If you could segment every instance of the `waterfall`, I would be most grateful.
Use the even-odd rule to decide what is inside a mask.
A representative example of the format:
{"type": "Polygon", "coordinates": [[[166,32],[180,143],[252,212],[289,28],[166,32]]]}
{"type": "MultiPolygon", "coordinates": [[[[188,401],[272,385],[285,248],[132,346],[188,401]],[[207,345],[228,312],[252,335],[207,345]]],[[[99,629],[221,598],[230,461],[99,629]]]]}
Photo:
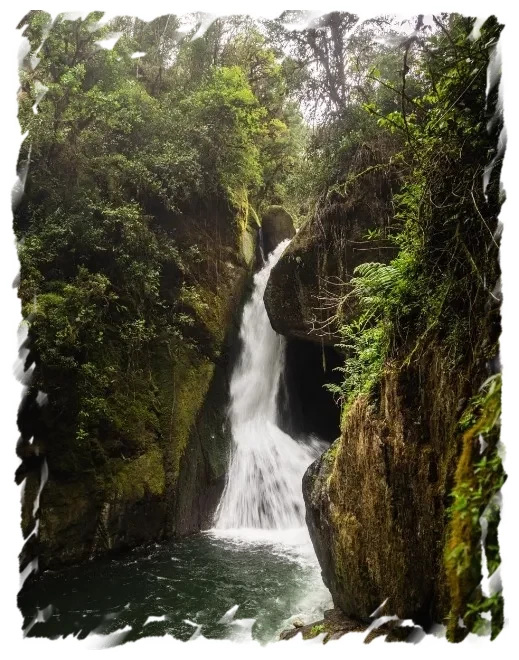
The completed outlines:
{"type": "Polygon", "coordinates": [[[232,375],[230,387],[230,415],[233,443],[231,462],[226,484],[215,518],[216,530],[247,528],[277,530],[299,528],[304,525],[304,506],[301,483],[304,472],[322,449],[319,442],[312,440],[300,442],[283,432],[277,425],[277,396],[285,359],[285,340],[272,329],[263,301],[264,292],[271,271],[289,242],[285,240],[273,251],[262,269],[255,275],[252,296],[244,309],[240,332],[242,345],[240,358],[232,375]]]}

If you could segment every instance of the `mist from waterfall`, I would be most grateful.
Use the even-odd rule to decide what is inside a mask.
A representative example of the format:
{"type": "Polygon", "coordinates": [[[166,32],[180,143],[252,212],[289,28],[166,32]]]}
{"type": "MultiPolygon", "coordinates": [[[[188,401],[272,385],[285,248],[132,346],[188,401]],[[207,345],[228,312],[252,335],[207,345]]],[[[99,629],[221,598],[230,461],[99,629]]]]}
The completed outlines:
{"type": "Polygon", "coordinates": [[[301,529],[304,525],[304,506],[301,481],[305,470],[324,448],[319,441],[310,439],[300,442],[283,432],[277,424],[277,395],[284,367],[285,351],[285,339],[272,329],[263,301],[263,296],[270,273],[288,244],[286,239],[273,251],[262,269],[255,275],[252,295],[243,312],[240,334],[242,345],[240,358],[232,376],[230,387],[230,415],[233,443],[233,451],[225,489],[215,516],[215,530],[288,530],[301,529]]]}

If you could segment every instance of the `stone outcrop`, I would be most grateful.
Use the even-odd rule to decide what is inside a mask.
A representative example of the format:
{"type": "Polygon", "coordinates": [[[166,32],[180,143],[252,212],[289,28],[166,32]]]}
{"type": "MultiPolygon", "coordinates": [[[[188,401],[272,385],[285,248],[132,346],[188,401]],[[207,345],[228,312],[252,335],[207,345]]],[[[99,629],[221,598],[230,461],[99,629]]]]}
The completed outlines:
{"type": "Polygon", "coordinates": [[[364,620],[353,619],[347,616],[340,610],[336,608],[324,611],[324,618],[311,624],[304,625],[297,621],[293,623],[294,628],[282,631],[280,635],[280,640],[289,640],[300,634],[305,640],[321,636],[324,643],[339,639],[347,633],[367,633],[363,638],[364,643],[369,643],[378,637],[384,637],[386,642],[405,641],[415,643],[421,639],[424,634],[422,629],[416,626],[402,625],[402,621],[398,619],[382,622],[368,619],[364,620]],[[367,631],[372,625],[377,625],[371,628],[368,633],[367,631]]]}
{"type": "Polygon", "coordinates": [[[305,473],[303,485],[309,531],[322,569],[323,580],[330,590],[335,605],[350,617],[367,617],[386,601],[382,614],[395,615],[402,619],[410,618],[423,625],[442,621],[447,611],[443,553],[446,519],[445,513],[452,484],[453,469],[459,452],[459,434],[457,426],[462,404],[471,395],[470,383],[479,379],[466,371],[452,372],[438,347],[431,346],[417,363],[410,366],[389,364],[382,379],[379,397],[371,400],[361,396],[354,402],[344,419],[341,437],[305,473]]]}
{"type": "MultiPolygon", "coordinates": [[[[272,271],[264,296],[265,304],[272,326],[277,332],[286,336],[333,344],[337,343],[333,324],[329,324],[331,303],[338,295],[346,293],[348,281],[359,264],[367,262],[387,262],[396,254],[395,249],[386,239],[387,230],[393,221],[390,199],[397,182],[397,175],[390,166],[382,166],[385,150],[366,147],[360,148],[344,185],[321,202],[316,213],[298,232],[272,271]],[[369,231],[377,231],[381,238],[377,240],[368,240],[369,231]]],[[[346,317],[355,314],[354,301],[342,309],[346,317]]]]}
{"type": "MultiPolygon", "coordinates": [[[[184,535],[209,527],[223,487],[230,445],[230,434],[227,422],[228,384],[234,360],[241,309],[253,269],[258,227],[254,222],[237,222],[229,208],[214,203],[209,207],[202,206],[175,217],[157,211],[156,220],[171,231],[180,252],[187,253],[194,246],[204,251],[204,260],[192,263],[188,273],[163,273],[163,285],[173,300],[182,300],[183,312],[192,318],[181,340],[166,336],[160,338],[139,365],[154,391],[151,405],[138,411],[146,437],[145,449],[132,455],[114,455],[94,469],[82,464],[76,446],[67,452],[67,428],[53,428],[53,437],[39,436],[37,427],[22,431],[24,437],[35,433],[34,444],[20,443],[19,454],[23,460],[17,474],[18,482],[25,481],[22,509],[22,530],[27,540],[21,555],[21,569],[37,556],[40,570],[77,562],[111,551],[117,551],[144,543],[184,535]],[[34,512],[34,502],[40,489],[39,508],[34,512]]],[[[37,411],[28,405],[20,414],[20,425],[36,425],[37,411]]],[[[98,442],[113,442],[112,438],[100,435],[98,442]]],[[[132,429],[123,426],[121,433],[131,433],[132,429]]]]}
{"type": "Polygon", "coordinates": [[[272,205],[267,208],[262,215],[262,237],[264,254],[266,255],[273,251],[278,244],[287,239],[291,239],[296,234],[292,216],[282,206],[276,205],[272,205]]]}

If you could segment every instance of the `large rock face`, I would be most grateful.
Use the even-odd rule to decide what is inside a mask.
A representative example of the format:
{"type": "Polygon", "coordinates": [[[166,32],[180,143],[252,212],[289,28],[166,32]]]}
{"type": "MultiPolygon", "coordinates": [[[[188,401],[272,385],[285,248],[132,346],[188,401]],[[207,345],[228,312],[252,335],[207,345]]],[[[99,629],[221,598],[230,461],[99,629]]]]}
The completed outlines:
{"type": "MultiPolygon", "coordinates": [[[[156,216],[164,226],[173,225],[177,247],[186,254],[194,245],[204,252],[204,260],[194,264],[188,273],[181,274],[184,286],[179,290],[178,273],[164,273],[164,284],[173,299],[181,296],[184,311],[194,319],[181,340],[166,336],[157,342],[139,365],[154,392],[153,407],[140,412],[146,420],[146,450],[135,455],[116,455],[97,468],[85,470],[78,459],[75,445],[67,454],[66,429],[53,428],[53,438],[39,438],[35,428],[35,444],[19,446],[22,463],[17,479],[25,479],[22,507],[22,531],[28,540],[21,554],[22,568],[36,556],[40,569],[53,568],[144,543],[187,534],[209,527],[223,487],[229,451],[230,435],[227,421],[228,385],[235,355],[240,315],[253,267],[258,228],[252,223],[237,222],[229,209],[213,204],[210,208],[201,207],[180,217],[156,216]],[[35,511],[34,503],[40,489],[39,508],[35,511]],[[31,534],[37,522],[38,534],[31,534]]],[[[34,423],[34,409],[26,405],[20,416],[21,426],[34,423]]]]}
{"type": "Polygon", "coordinates": [[[278,244],[287,239],[291,239],[296,233],[292,216],[281,206],[275,205],[271,205],[262,215],[262,229],[263,249],[266,256],[276,248],[278,244]]]}
{"type": "MultiPolygon", "coordinates": [[[[331,344],[337,343],[337,338],[333,336],[333,324],[328,323],[330,319],[330,301],[340,293],[346,293],[346,285],[356,266],[366,262],[387,262],[396,252],[385,239],[367,241],[368,231],[378,230],[382,236],[392,222],[391,193],[397,179],[391,170],[381,168],[377,164],[382,156],[377,151],[366,147],[359,150],[355,168],[365,172],[360,176],[350,175],[343,192],[331,195],[329,199],[322,203],[317,213],[301,228],[271,272],[264,298],[266,307],[272,326],[279,334],[331,344]]],[[[354,304],[342,308],[346,315],[354,313],[354,304]]]]}
{"type": "Polygon", "coordinates": [[[472,373],[453,373],[441,358],[439,348],[432,346],[415,366],[392,365],[383,378],[379,400],[375,401],[360,397],[352,405],[344,421],[341,436],[323,456],[308,469],[303,481],[308,527],[322,569],[323,579],[330,590],[335,604],[349,616],[368,617],[388,598],[383,614],[395,614],[402,619],[411,618],[418,622],[442,621],[447,610],[445,578],[442,559],[445,524],[446,493],[450,492],[453,468],[459,449],[459,434],[457,427],[461,404],[469,393],[470,382],[479,382],[472,373]]]}

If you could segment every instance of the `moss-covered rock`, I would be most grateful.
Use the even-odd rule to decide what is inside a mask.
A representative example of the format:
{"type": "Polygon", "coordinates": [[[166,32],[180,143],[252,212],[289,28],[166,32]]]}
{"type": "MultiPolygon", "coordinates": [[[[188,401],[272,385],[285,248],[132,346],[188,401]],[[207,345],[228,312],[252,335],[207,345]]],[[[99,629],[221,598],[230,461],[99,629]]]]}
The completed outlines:
{"type": "Polygon", "coordinates": [[[150,451],[133,460],[126,461],[122,460],[118,463],[120,467],[114,474],[112,484],[112,497],[114,501],[120,500],[143,499],[146,494],[153,495],[163,495],[165,487],[165,477],[162,453],[158,447],[153,447],[150,451]]]}
{"type": "Polygon", "coordinates": [[[432,345],[417,363],[409,367],[398,364],[387,365],[378,399],[359,397],[353,404],[344,419],[341,437],[305,474],[303,485],[310,534],[322,568],[323,578],[331,592],[335,605],[350,617],[367,617],[387,599],[383,614],[394,614],[403,619],[412,618],[419,623],[442,622],[448,609],[443,554],[447,499],[459,450],[457,427],[460,401],[466,398],[471,379],[465,372],[453,373],[432,345]]]}
{"type": "Polygon", "coordinates": [[[369,625],[369,621],[361,621],[357,619],[352,619],[336,608],[324,611],[324,618],[311,624],[304,625],[299,622],[295,622],[292,629],[282,631],[280,635],[280,640],[289,640],[299,634],[306,640],[322,635],[324,644],[331,639],[337,639],[349,632],[362,632],[366,630],[369,625]]]}
{"type": "Polygon", "coordinates": [[[37,513],[38,525],[37,542],[36,546],[39,568],[44,569],[50,566],[57,566],[74,561],[78,558],[89,558],[96,529],[100,503],[96,481],[91,474],[90,478],[83,476],[67,482],[62,482],[49,478],[41,492],[39,509],[37,513]]]}
{"type": "MultiPolygon", "coordinates": [[[[271,272],[264,296],[265,305],[273,328],[279,333],[288,336],[332,344],[337,343],[334,333],[336,326],[329,324],[332,304],[337,302],[337,295],[347,293],[347,283],[357,265],[367,262],[387,262],[397,253],[386,239],[387,228],[393,221],[390,199],[398,178],[392,168],[381,164],[388,161],[386,150],[367,147],[360,148],[350,174],[342,188],[330,194],[327,199],[322,201],[315,215],[301,228],[271,272]],[[373,240],[367,240],[368,231],[375,231],[380,238],[373,240]]],[[[354,302],[347,306],[343,306],[344,320],[355,313],[354,302]]]]}
{"type": "Polygon", "coordinates": [[[278,244],[287,239],[291,239],[295,234],[294,220],[290,214],[284,207],[277,205],[271,205],[262,213],[262,236],[264,253],[268,254],[273,251],[278,244]]]}
{"type": "Polygon", "coordinates": [[[40,569],[81,561],[99,554],[197,531],[209,525],[223,487],[231,439],[227,423],[228,385],[233,363],[240,314],[252,272],[259,225],[254,214],[249,212],[245,220],[235,221],[235,210],[218,203],[186,210],[180,217],[161,213],[156,218],[173,236],[180,252],[185,253],[183,273],[163,272],[164,292],[189,320],[181,337],[167,332],[146,351],[132,357],[139,389],[119,388],[107,396],[114,424],[108,430],[101,426],[92,435],[70,444],[71,425],[49,425],[45,433],[34,427],[36,418],[30,404],[21,418],[24,439],[35,435],[33,446],[24,440],[18,450],[23,462],[17,480],[26,479],[22,507],[22,529],[29,540],[22,553],[22,566],[38,555],[40,569]],[[39,509],[35,513],[33,503],[40,487],[43,459],[48,467],[49,479],[42,489],[39,509]],[[203,261],[196,256],[203,250],[203,261]],[[30,535],[38,523],[37,534],[30,535]]]}
{"type": "Polygon", "coordinates": [[[501,395],[501,375],[497,374],[488,380],[485,387],[471,399],[460,420],[460,429],[463,433],[460,456],[455,471],[451,505],[448,510],[448,521],[444,551],[444,562],[449,600],[449,612],[447,618],[447,637],[452,641],[461,641],[469,632],[490,633],[492,640],[503,627],[503,615],[504,602],[496,572],[501,562],[498,538],[498,527],[500,519],[500,504],[498,494],[506,478],[498,448],[500,433],[501,395]],[[488,573],[495,585],[490,594],[484,594],[481,585],[483,552],[486,558],[488,573]]]}
{"type": "MultiPolygon", "coordinates": [[[[361,620],[348,617],[340,610],[336,608],[324,612],[324,618],[316,622],[306,625],[299,625],[293,624],[294,628],[283,631],[280,635],[280,640],[289,640],[299,634],[306,640],[313,639],[320,636],[324,644],[336,640],[349,633],[362,633],[367,631],[371,624],[375,622],[374,618],[361,620]]],[[[386,642],[403,641],[415,641],[421,638],[424,633],[418,626],[402,625],[402,620],[394,619],[382,623],[368,632],[363,639],[364,643],[369,643],[378,637],[384,637],[386,642]]]]}

